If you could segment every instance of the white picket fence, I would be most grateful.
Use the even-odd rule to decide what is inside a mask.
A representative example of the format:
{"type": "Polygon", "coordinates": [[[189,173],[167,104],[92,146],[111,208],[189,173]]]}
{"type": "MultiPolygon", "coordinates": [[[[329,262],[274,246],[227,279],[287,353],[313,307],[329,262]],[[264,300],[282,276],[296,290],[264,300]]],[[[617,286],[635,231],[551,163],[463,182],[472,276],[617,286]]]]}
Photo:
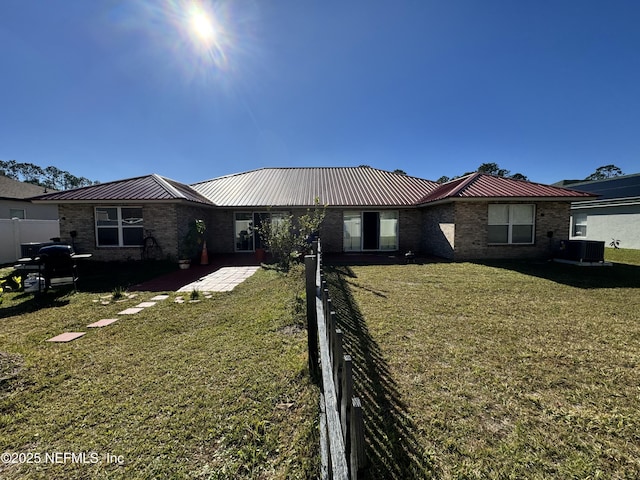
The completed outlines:
{"type": "Polygon", "coordinates": [[[14,262],[21,257],[21,244],[36,242],[48,242],[51,238],[60,237],[60,229],[58,220],[49,220],[19,219],[15,218],[13,219],[0,219],[0,264],[5,264],[14,262]]]}

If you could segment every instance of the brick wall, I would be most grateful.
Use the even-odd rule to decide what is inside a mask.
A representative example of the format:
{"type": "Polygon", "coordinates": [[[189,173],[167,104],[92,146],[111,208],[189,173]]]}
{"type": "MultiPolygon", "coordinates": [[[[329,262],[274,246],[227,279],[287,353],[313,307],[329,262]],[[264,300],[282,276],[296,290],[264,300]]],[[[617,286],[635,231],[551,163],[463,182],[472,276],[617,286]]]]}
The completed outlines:
{"type": "Polygon", "coordinates": [[[219,254],[226,253],[233,253],[235,250],[234,237],[235,233],[234,228],[234,214],[233,210],[228,210],[214,209],[209,212],[208,222],[207,241],[209,251],[219,254]]]}
{"type": "MultiPolygon", "coordinates": [[[[101,261],[118,261],[141,260],[141,247],[96,247],[95,210],[93,205],[63,204],[59,207],[60,217],[60,229],[61,241],[74,244],[76,252],[93,254],[92,260],[101,261]],[[69,232],[74,231],[78,234],[73,241],[69,232]]],[[[165,253],[162,236],[158,237],[158,232],[162,232],[162,226],[165,222],[165,210],[169,205],[142,205],[145,230],[153,229],[155,237],[165,253]],[[158,208],[162,209],[163,215],[159,214],[158,208]]],[[[132,206],[129,204],[119,204],[115,203],[108,206],[132,206]]]]}
{"type": "Polygon", "coordinates": [[[484,259],[546,258],[550,257],[552,244],[568,237],[570,204],[565,202],[536,202],[535,237],[534,245],[488,245],[487,233],[488,215],[488,203],[531,203],[533,202],[455,202],[455,260],[484,259]],[[548,234],[552,235],[551,239],[548,234]]]}
{"type": "Polygon", "coordinates": [[[176,229],[177,206],[174,204],[152,204],[143,206],[143,215],[145,230],[154,237],[161,248],[163,256],[174,259],[177,259],[177,251],[178,239],[176,229]]]}
{"type": "MultiPolygon", "coordinates": [[[[60,232],[62,241],[71,243],[70,232],[75,230],[77,234],[75,241],[76,251],[84,253],[89,253],[93,255],[92,260],[103,261],[116,261],[141,260],[142,247],[97,247],[95,230],[94,205],[63,204],[59,205],[60,217],[60,232]]],[[[212,224],[209,219],[211,212],[210,208],[167,203],[142,204],[145,234],[151,233],[161,248],[163,256],[172,259],[177,259],[179,242],[182,237],[180,233],[186,232],[188,222],[196,218],[205,219],[208,227],[212,224]]],[[[132,206],[125,203],[113,203],[108,206],[132,206]]]]}
{"type": "Polygon", "coordinates": [[[343,211],[339,209],[331,209],[327,208],[324,220],[320,230],[320,236],[322,240],[322,247],[326,253],[338,253],[343,251],[343,211]]]}
{"type": "Polygon", "coordinates": [[[176,233],[176,241],[175,248],[172,252],[172,258],[177,259],[180,254],[180,248],[185,237],[192,223],[196,220],[204,220],[207,229],[205,234],[205,238],[207,242],[207,250],[213,252],[212,247],[215,243],[217,227],[216,220],[213,209],[209,207],[201,207],[189,204],[177,204],[175,208],[176,215],[173,229],[176,233]]]}
{"type": "Polygon", "coordinates": [[[400,252],[406,253],[407,251],[418,252],[421,250],[422,227],[422,216],[420,211],[416,209],[403,209],[398,212],[399,217],[398,236],[399,245],[398,247],[400,252]]]}
{"type": "MultiPolygon", "coordinates": [[[[456,202],[420,209],[399,209],[399,248],[401,252],[411,250],[457,260],[501,258],[544,258],[551,255],[550,243],[569,238],[569,202],[537,202],[536,207],[536,220],[535,241],[534,245],[487,245],[488,202],[456,202]],[[548,231],[552,233],[552,240],[547,235],[548,231]]],[[[235,249],[234,240],[234,210],[165,203],[143,205],[144,230],[151,231],[162,249],[164,255],[177,260],[180,242],[188,228],[188,224],[195,219],[204,219],[207,225],[207,246],[211,253],[233,253],[235,249]]],[[[93,259],[102,261],[119,260],[137,260],[141,258],[141,247],[124,248],[96,247],[94,209],[92,205],[65,204],[59,206],[60,218],[60,234],[63,241],[71,243],[70,231],[76,231],[75,245],[78,252],[93,254],[93,259]]],[[[343,252],[343,209],[328,208],[321,229],[323,246],[327,252],[343,252]]],[[[300,209],[290,212],[297,216],[304,214],[306,209],[300,209]]],[[[113,206],[129,206],[126,204],[113,204],[113,206]]]]}
{"type": "Polygon", "coordinates": [[[454,255],[456,224],[455,226],[455,208],[453,204],[444,204],[426,208],[421,210],[422,229],[421,230],[421,252],[429,255],[433,255],[449,259],[453,259],[454,255]]]}

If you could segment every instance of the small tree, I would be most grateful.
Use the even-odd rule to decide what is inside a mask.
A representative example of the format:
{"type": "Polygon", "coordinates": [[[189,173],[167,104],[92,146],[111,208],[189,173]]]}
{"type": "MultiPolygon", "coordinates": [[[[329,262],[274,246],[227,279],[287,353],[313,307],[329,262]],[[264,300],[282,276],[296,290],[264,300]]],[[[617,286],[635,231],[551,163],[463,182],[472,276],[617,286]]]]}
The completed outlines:
{"type": "Polygon", "coordinates": [[[326,206],[320,207],[320,201],[316,197],[314,209],[307,209],[306,213],[296,219],[290,214],[264,222],[258,227],[258,232],[264,244],[281,270],[288,271],[293,263],[308,250],[312,238],[317,234],[324,219],[326,206]]]}

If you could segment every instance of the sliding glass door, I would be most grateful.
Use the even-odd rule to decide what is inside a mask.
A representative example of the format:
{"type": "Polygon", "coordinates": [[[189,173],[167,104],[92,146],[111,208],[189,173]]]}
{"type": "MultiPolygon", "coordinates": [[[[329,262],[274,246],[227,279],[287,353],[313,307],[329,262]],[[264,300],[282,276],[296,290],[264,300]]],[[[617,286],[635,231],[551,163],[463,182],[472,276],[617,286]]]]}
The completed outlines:
{"type": "Polygon", "coordinates": [[[284,212],[236,212],[234,220],[235,250],[239,252],[250,252],[260,248],[264,248],[262,239],[259,233],[260,226],[265,222],[273,222],[278,223],[288,214],[284,212]]]}
{"type": "Polygon", "coordinates": [[[343,248],[345,252],[360,251],[374,251],[387,250],[392,251],[398,249],[398,211],[345,211],[343,215],[343,248]]]}
{"type": "Polygon", "coordinates": [[[361,251],[361,217],[360,212],[346,212],[344,212],[343,221],[343,248],[345,252],[354,251],[361,251]]]}

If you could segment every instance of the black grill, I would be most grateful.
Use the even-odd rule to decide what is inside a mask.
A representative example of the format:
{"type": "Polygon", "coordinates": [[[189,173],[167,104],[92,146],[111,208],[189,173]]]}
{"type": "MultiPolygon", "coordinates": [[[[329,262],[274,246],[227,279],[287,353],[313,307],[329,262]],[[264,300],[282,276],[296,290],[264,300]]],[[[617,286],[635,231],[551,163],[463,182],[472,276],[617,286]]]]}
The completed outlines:
{"type": "Polygon", "coordinates": [[[74,251],[70,245],[62,244],[55,244],[42,247],[38,253],[39,259],[40,270],[45,280],[45,289],[48,289],[53,284],[58,285],[73,284],[75,289],[77,277],[77,268],[73,257],[74,251]]]}

